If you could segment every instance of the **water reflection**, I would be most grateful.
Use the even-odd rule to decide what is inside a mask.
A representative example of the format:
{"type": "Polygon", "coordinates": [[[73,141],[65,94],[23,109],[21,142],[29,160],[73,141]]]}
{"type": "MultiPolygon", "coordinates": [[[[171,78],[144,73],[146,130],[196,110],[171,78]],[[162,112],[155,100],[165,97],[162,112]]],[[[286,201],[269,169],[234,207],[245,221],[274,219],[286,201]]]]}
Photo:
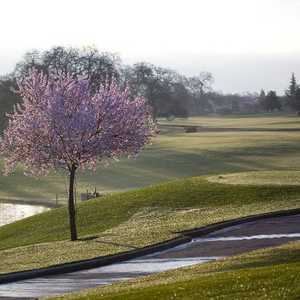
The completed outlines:
{"type": "Polygon", "coordinates": [[[41,206],[29,205],[23,204],[1,203],[0,201],[0,226],[8,224],[27,217],[49,210],[49,208],[41,206]]]}

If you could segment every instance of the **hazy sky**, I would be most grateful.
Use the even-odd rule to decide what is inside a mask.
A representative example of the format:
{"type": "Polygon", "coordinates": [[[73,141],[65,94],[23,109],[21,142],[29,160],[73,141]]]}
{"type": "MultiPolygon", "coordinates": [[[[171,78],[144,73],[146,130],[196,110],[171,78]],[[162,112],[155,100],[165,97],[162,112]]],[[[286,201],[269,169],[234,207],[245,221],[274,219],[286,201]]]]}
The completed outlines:
{"type": "Polygon", "coordinates": [[[7,0],[1,2],[0,19],[1,32],[0,65],[0,75],[10,71],[26,51],[33,49],[46,49],[56,45],[73,46],[83,46],[94,45],[101,51],[107,51],[119,53],[126,64],[142,60],[173,68],[188,75],[196,74],[202,71],[211,71],[215,78],[215,88],[227,92],[257,91],[262,88],[275,89],[282,93],[293,70],[300,77],[300,0],[105,0],[7,0]]]}

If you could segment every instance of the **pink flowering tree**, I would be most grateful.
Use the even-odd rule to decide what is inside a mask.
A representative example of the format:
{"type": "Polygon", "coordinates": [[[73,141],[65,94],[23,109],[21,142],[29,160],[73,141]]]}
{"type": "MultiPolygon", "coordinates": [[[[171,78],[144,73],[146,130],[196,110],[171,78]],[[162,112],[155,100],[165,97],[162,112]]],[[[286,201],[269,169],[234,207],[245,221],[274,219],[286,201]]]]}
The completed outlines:
{"type": "Polygon", "coordinates": [[[47,174],[51,170],[64,169],[69,175],[69,186],[68,205],[71,240],[77,240],[77,232],[75,215],[74,184],[77,169],[96,169],[100,164],[119,157],[136,155],[150,140],[153,135],[155,127],[151,117],[151,111],[143,98],[130,99],[128,90],[121,91],[115,82],[101,87],[97,92],[92,94],[87,80],[73,78],[69,75],[53,76],[47,76],[32,69],[28,76],[18,83],[19,91],[23,101],[9,117],[9,124],[3,134],[0,151],[5,158],[5,172],[8,173],[15,169],[20,162],[23,166],[26,174],[30,174],[38,176],[47,174]]]}

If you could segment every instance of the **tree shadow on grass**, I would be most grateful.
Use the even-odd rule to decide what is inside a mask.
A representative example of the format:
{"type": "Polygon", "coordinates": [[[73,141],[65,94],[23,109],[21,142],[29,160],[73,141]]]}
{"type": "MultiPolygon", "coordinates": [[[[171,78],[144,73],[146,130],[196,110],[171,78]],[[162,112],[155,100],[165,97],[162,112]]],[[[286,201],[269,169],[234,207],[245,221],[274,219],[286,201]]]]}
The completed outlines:
{"type": "Polygon", "coordinates": [[[127,244],[123,244],[107,241],[102,241],[96,240],[97,243],[110,245],[120,247],[130,248],[135,250],[138,249],[140,248],[132,245],[127,244]]]}
{"type": "MultiPolygon", "coordinates": [[[[273,136],[270,141],[266,140],[266,136],[262,136],[261,139],[254,140],[252,146],[243,146],[243,140],[247,141],[247,136],[243,134],[244,140],[234,139],[231,146],[231,135],[223,135],[220,132],[220,136],[213,135],[205,135],[205,144],[201,144],[201,138],[199,141],[199,149],[197,146],[185,149],[184,147],[175,148],[168,144],[157,145],[154,149],[145,150],[136,160],[129,160],[123,159],[118,163],[112,165],[104,170],[100,168],[96,173],[88,172],[78,174],[78,193],[85,191],[87,187],[96,187],[100,191],[128,190],[168,181],[175,179],[193,176],[212,175],[246,171],[300,169],[300,158],[298,161],[297,156],[300,151],[300,143],[295,139],[283,141],[281,136],[273,136]],[[236,147],[234,142],[238,142],[236,147]]],[[[9,178],[0,177],[0,188],[3,194],[8,195],[13,198],[21,197],[25,200],[41,198],[48,198],[42,193],[50,194],[53,190],[53,199],[55,198],[55,194],[59,189],[63,191],[64,185],[64,177],[59,177],[50,179],[46,177],[40,180],[36,180],[23,176],[19,171],[16,175],[9,178]]],[[[199,139],[202,133],[198,133],[199,139]]],[[[183,140],[184,144],[189,140],[183,140]]],[[[198,143],[197,136],[194,136],[198,143]]]]}
{"type": "Polygon", "coordinates": [[[122,244],[114,242],[101,240],[96,240],[100,237],[98,236],[86,236],[88,237],[79,238],[78,241],[95,241],[97,243],[109,245],[120,247],[135,249],[139,249],[138,247],[131,245],[126,244],[122,244]]]}
{"type": "Polygon", "coordinates": [[[79,181],[81,185],[88,184],[97,186],[101,185],[100,189],[109,190],[127,190],[135,188],[143,187],[176,179],[193,176],[212,175],[247,171],[272,170],[300,169],[300,160],[296,160],[297,156],[300,151],[300,143],[296,141],[290,141],[288,142],[268,145],[231,148],[217,150],[193,148],[187,149],[161,149],[153,151],[147,151],[135,160],[123,160],[117,164],[113,164],[109,168],[93,173],[88,172],[79,177],[79,181]],[[280,163],[280,159],[287,159],[291,157],[290,164],[280,163]]]}

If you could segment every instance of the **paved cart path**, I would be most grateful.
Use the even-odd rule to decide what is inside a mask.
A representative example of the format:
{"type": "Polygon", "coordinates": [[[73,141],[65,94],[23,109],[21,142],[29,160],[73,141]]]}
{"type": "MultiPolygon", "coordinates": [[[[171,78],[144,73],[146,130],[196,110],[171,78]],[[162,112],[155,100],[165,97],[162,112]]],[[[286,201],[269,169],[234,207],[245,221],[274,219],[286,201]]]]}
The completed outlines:
{"type": "Polygon", "coordinates": [[[127,261],[93,269],[58,275],[42,277],[28,280],[19,281],[14,283],[0,284],[0,300],[5,299],[15,299],[12,297],[20,297],[21,299],[38,298],[45,296],[56,295],[96,286],[110,284],[122,280],[126,280],[137,277],[180,267],[202,263],[215,260],[223,257],[241,253],[261,248],[280,245],[295,240],[300,240],[300,213],[299,215],[271,218],[250,222],[220,230],[200,238],[195,238],[190,242],[165,251],[156,253],[127,261]]]}

